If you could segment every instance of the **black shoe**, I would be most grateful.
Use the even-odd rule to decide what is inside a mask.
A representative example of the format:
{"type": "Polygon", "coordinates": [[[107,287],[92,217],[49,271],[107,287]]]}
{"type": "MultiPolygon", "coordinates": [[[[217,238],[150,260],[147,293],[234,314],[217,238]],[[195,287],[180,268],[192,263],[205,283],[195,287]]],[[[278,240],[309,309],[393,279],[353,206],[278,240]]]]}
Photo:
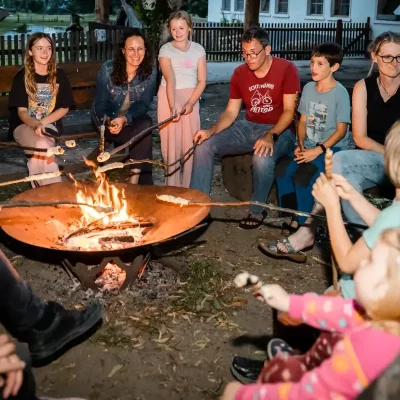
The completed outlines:
{"type": "Polygon", "coordinates": [[[296,351],[287,343],[283,340],[278,338],[273,338],[275,339],[270,340],[267,346],[267,351],[268,359],[270,360],[280,353],[286,353],[290,355],[295,355],[296,351]]]}
{"type": "Polygon", "coordinates": [[[102,305],[98,303],[92,304],[82,311],[66,310],[60,305],[54,302],[49,302],[46,308],[45,317],[50,322],[43,327],[43,322],[39,321],[30,331],[25,333],[27,343],[31,352],[32,362],[32,367],[40,367],[48,364],[58,358],[68,350],[89,338],[100,327],[102,320],[102,305]],[[42,326],[38,327],[40,323],[42,326]]]}
{"type": "Polygon", "coordinates": [[[237,357],[236,355],[233,359],[230,370],[235,379],[242,383],[246,384],[253,383],[256,381],[262,370],[264,365],[264,361],[251,359],[243,357],[237,357]]]}

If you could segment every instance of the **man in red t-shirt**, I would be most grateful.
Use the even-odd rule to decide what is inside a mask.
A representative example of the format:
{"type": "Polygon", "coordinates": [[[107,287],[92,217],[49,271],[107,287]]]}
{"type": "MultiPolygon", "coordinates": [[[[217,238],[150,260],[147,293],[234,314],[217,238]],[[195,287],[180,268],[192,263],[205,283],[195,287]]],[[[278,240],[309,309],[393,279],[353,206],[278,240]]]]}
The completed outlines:
{"type": "MultiPolygon", "coordinates": [[[[254,151],[252,164],[253,174],[253,192],[252,201],[265,202],[269,193],[274,180],[274,171],[277,160],[287,154],[293,149],[295,142],[295,135],[290,129],[295,111],[297,95],[300,91],[300,82],[297,70],[294,64],[289,61],[271,56],[271,49],[267,32],[259,27],[252,27],[245,32],[242,38],[242,53],[246,63],[236,68],[230,81],[230,97],[227,107],[213,126],[206,130],[199,130],[194,137],[194,141],[199,140],[200,145],[196,148],[194,155],[194,162],[190,187],[209,194],[211,190],[215,156],[242,154],[254,151]],[[237,120],[243,102],[247,113],[244,120],[237,120]]],[[[266,216],[265,210],[259,206],[252,206],[247,216],[241,221],[240,226],[245,229],[252,229],[258,227],[266,216]]]]}

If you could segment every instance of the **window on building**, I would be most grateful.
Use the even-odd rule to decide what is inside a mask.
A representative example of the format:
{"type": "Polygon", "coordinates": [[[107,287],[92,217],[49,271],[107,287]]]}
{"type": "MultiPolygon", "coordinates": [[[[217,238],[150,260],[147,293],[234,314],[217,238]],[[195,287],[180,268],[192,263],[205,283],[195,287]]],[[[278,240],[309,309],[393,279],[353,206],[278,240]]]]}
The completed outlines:
{"type": "Polygon", "coordinates": [[[230,11],[231,7],[231,0],[222,0],[222,10],[225,11],[230,11]]]}
{"type": "Polygon", "coordinates": [[[244,11],[244,0],[235,0],[235,11],[244,11]]]}
{"type": "Polygon", "coordinates": [[[323,15],[323,6],[324,0],[309,0],[308,3],[308,15],[323,15]]]}
{"type": "Polygon", "coordinates": [[[377,13],[377,19],[388,20],[400,20],[400,16],[399,15],[395,15],[394,13],[400,6],[400,0],[378,0],[377,13]]]}
{"type": "Polygon", "coordinates": [[[288,4],[289,0],[276,0],[276,5],[275,12],[278,13],[287,14],[288,12],[288,4]]]}
{"type": "Polygon", "coordinates": [[[350,0],[334,0],[333,5],[332,15],[335,16],[342,16],[349,17],[350,15],[350,0]]]}
{"type": "Polygon", "coordinates": [[[270,0],[261,0],[260,3],[260,12],[267,13],[271,12],[270,11],[270,0]]]}

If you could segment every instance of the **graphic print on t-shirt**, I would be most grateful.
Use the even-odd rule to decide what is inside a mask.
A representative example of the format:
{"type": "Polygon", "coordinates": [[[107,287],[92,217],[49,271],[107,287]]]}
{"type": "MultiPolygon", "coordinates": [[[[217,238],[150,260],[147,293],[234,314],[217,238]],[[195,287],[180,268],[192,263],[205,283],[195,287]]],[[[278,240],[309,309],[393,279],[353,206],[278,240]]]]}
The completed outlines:
{"type": "Polygon", "coordinates": [[[309,111],[307,117],[307,136],[312,140],[317,143],[323,141],[324,134],[326,125],[327,111],[327,105],[310,101],[309,104],[309,111]]]}
{"type": "Polygon", "coordinates": [[[36,96],[37,100],[33,100],[29,97],[28,106],[28,112],[31,117],[37,120],[41,120],[48,115],[53,111],[55,107],[56,99],[59,87],[59,83],[55,85],[54,91],[51,90],[51,85],[47,83],[37,83],[37,91],[36,96]]]}
{"type": "Polygon", "coordinates": [[[249,91],[253,93],[251,99],[251,107],[250,112],[257,113],[266,113],[270,112],[274,109],[272,105],[272,98],[268,90],[274,88],[273,84],[266,83],[264,84],[257,84],[249,87],[249,91]]]}

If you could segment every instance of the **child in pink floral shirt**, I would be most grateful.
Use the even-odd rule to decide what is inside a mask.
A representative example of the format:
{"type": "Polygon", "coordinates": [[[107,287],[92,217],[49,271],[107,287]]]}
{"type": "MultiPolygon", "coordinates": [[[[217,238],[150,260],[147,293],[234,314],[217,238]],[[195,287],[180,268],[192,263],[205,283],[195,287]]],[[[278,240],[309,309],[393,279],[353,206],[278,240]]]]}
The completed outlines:
{"type": "MultiPolygon", "coordinates": [[[[262,293],[267,303],[278,310],[287,311],[293,318],[302,318],[307,324],[325,331],[342,332],[344,338],[335,345],[331,357],[323,362],[319,367],[304,373],[298,382],[290,382],[290,375],[287,382],[262,384],[263,372],[256,384],[244,385],[234,381],[227,385],[221,400],[309,400],[314,399],[347,400],[354,399],[376,378],[387,368],[400,352],[400,267],[400,229],[390,229],[383,233],[368,259],[362,262],[355,274],[356,300],[345,299],[338,297],[328,297],[306,294],[302,296],[290,295],[279,285],[264,285],[262,293]]],[[[284,354],[280,357],[290,358],[289,354],[284,354]]],[[[268,369],[268,362],[264,368],[268,369]]]]}

